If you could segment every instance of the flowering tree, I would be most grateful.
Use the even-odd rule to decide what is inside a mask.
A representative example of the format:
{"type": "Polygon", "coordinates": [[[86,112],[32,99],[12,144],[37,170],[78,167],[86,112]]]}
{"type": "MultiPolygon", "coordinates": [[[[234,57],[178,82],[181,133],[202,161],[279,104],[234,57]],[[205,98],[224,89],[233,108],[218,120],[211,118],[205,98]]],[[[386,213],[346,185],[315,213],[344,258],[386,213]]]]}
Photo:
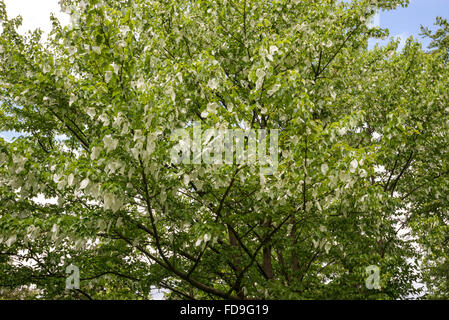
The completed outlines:
{"type": "MultiPolygon", "coordinates": [[[[357,298],[362,299],[396,299],[417,293],[412,284],[419,276],[420,251],[412,233],[416,217],[445,210],[448,191],[448,71],[440,54],[427,54],[411,39],[400,53],[397,41],[368,51],[368,39],[388,36],[386,31],[369,24],[376,9],[390,9],[407,4],[407,0],[315,1],[276,0],[272,1],[65,0],[60,6],[71,16],[71,25],[64,27],[53,17],[53,29],[47,41],[42,41],[40,30],[21,36],[16,31],[21,18],[7,19],[5,5],[0,1],[0,18],[3,30],[0,42],[0,130],[13,130],[28,133],[12,142],[0,141],[0,287],[13,290],[21,286],[36,287],[44,298],[147,298],[153,287],[168,289],[168,298],[239,299],[357,298]],[[248,161],[217,164],[198,161],[174,163],[170,155],[178,142],[170,138],[178,128],[193,134],[193,123],[198,121],[203,129],[279,130],[277,169],[271,174],[261,174],[260,163],[248,161]],[[67,265],[76,265],[80,271],[80,287],[65,291],[67,265]],[[373,288],[365,285],[369,265],[379,267],[379,284],[373,288]]],[[[199,146],[207,150],[208,139],[202,139],[199,146]]]]}

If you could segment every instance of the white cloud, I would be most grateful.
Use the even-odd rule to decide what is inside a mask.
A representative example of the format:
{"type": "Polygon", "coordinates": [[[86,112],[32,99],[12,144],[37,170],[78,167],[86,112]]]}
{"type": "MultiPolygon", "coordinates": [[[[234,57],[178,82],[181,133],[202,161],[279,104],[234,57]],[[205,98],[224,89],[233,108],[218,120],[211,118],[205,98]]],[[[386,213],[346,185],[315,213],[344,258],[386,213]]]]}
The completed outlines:
{"type": "Polygon", "coordinates": [[[8,17],[11,18],[21,15],[23,20],[22,26],[18,30],[22,34],[27,31],[39,28],[44,31],[45,37],[50,32],[51,28],[50,13],[54,13],[63,25],[67,25],[70,20],[68,15],[60,11],[59,0],[5,0],[8,17]]]}

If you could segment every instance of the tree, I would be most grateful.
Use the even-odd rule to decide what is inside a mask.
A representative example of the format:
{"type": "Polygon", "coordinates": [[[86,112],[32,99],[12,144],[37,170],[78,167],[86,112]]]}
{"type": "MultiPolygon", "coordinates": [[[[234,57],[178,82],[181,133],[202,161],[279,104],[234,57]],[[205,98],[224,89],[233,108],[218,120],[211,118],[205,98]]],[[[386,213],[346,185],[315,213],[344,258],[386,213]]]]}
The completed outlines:
{"type": "Polygon", "coordinates": [[[429,46],[430,49],[434,49],[435,51],[439,51],[443,54],[445,59],[449,59],[449,22],[445,19],[441,17],[437,17],[435,24],[439,28],[434,34],[430,29],[425,27],[421,27],[422,35],[428,37],[432,40],[429,46]]]}
{"type": "MultiPolygon", "coordinates": [[[[427,292],[424,298],[433,299],[447,299],[449,295],[448,262],[447,260],[448,254],[447,243],[449,238],[448,229],[449,224],[447,207],[445,203],[445,199],[440,199],[447,189],[447,181],[442,180],[433,182],[426,186],[427,199],[422,199],[419,204],[419,210],[413,218],[412,227],[417,238],[423,253],[421,264],[422,277],[427,288],[427,292]]],[[[449,57],[449,25],[447,20],[438,16],[434,25],[440,27],[433,33],[427,28],[422,27],[422,34],[428,37],[432,40],[429,46],[430,51],[428,54],[433,56],[436,61],[441,61],[437,68],[433,70],[438,77],[446,76],[449,57]]],[[[444,169],[437,175],[441,177],[447,174],[446,164],[444,169]]],[[[446,80],[442,85],[447,89],[448,84],[446,80]]],[[[449,111],[446,103],[445,114],[449,111]]],[[[446,124],[447,126],[447,118],[445,117],[446,124]]],[[[439,147],[443,150],[446,147],[439,147]]],[[[438,134],[436,130],[435,135],[438,134]]]]}
{"type": "Polygon", "coordinates": [[[4,3],[0,7],[3,30],[0,42],[1,128],[29,133],[11,142],[0,141],[0,173],[0,287],[14,288],[34,284],[43,298],[68,299],[147,298],[153,287],[168,289],[168,298],[223,299],[396,299],[418,294],[413,284],[419,277],[420,250],[411,236],[413,218],[444,209],[448,185],[447,166],[447,69],[439,56],[426,54],[411,38],[402,52],[397,51],[398,42],[368,50],[368,38],[387,36],[387,31],[369,26],[369,19],[377,9],[393,9],[408,2],[404,0],[360,1],[226,1],[67,0],[61,6],[73,18],[69,27],[62,27],[55,18],[49,40],[43,43],[39,30],[22,37],[16,31],[21,18],[7,19],[4,3]],[[169,139],[178,128],[193,132],[193,122],[200,122],[202,129],[243,129],[279,130],[277,170],[271,175],[260,175],[258,163],[200,164],[173,163],[170,156],[177,142],[169,139]],[[65,291],[65,268],[71,263],[81,270],[81,285],[79,291],[65,291]],[[367,266],[380,267],[380,289],[370,290],[365,285],[367,266]]]}

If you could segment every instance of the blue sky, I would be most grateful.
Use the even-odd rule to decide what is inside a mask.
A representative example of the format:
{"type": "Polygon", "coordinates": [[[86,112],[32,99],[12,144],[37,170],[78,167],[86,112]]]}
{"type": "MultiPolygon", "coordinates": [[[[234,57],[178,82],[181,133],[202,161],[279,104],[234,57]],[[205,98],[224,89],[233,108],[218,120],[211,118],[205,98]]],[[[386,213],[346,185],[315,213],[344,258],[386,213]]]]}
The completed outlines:
{"type": "Polygon", "coordinates": [[[378,20],[381,27],[390,29],[390,36],[399,36],[404,40],[411,36],[423,43],[424,49],[429,45],[429,40],[419,36],[420,30],[420,25],[434,29],[433,27],[436,17],[439,16],[449,19],[449,0],[411,0],[409,5],[406,9],[401,7],[392,11],[380,12],[378,20]]]}
{"type": "MultiPolygon", "coordinates": [[[[408,8],[399,8],[392,11],[380,12],[375,21],[383,28],[388,28],[390,31],[390,36],[401,37],[402,41],[402,45],[409,36],[413,36],[418,40],[422,42],[426,48],[430,41],[419,36],[420,30],[420,25],[432,27],[437,16],[441,16],[449,19],[449,0],[411,0],[408,8]]],[[[24,24],[22,31],[39,27],[48,32],[50,27],[49,18],[50,12],[55,12],[59,18],[63,20],[63,24],[68,23],[67,16],[57,12],[58,8],[58,0],[6,0],[8,12],[10,16],[22,15],[24,19],[24,24]]],[[[8,140],[17,137],[17,133],[11,132],[0,132],[0,136],[8,140]]],[[[379,41],[380,45],[387,41],[379,41]]],[[[373,41],[369,44],[373,46],[375,42],[373,41]]]]}

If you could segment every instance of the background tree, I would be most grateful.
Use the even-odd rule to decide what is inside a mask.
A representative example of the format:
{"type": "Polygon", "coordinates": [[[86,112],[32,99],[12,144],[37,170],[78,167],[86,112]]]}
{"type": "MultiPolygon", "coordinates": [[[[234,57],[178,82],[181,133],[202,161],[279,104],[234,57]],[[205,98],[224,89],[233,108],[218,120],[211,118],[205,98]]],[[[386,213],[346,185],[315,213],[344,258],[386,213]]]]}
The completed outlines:
{"type": "Polygon", "coordinates": [[[424,53],[419,44],[410,39],[402,52],[397,51],[398,42],[368,50],[368,38],[387,36],[387,31],[369,26],[369,19],[377,9],[393,9],[408,2],[404,0],[360,1],[226,1],[126,1],[65,1],[62,8],[71,15],[72,23],[64,28],[53,18],[53,32],[44,44],[39,30],[22,37],[16,31],[21,18],[8,19],[2,1],[0,11],[3,30],[0,45],[0,130],[14,130],[29,133],[9,143],[0,139],[0,287],[14,288],[34,284],[43,298],[68,299],[147,298],[153,286],[169,290],[169,298],[242,299],[396,299],[418,294],[412,283],[421,276],[417,265],[421,255],[410,228],[414,218],[445,209],[447,189],[448,114],[447,71],[440,57],[424,53]],[[278,171],[270,176],[259,176],[259,165],[172,164],[169,156],[175,142],[169,139],[176,128],[191,128],[192,121],[200,121],[203,129],[280,129],[278,171]],[[65,292],[65,266],[75,264],[82,270],[80,291],[65,292]],[[365,268],[372,264],[381,267],[381,290],[367,290],[365,268]],[[50,203],[37,202],[44,196],[50,203]]]}

